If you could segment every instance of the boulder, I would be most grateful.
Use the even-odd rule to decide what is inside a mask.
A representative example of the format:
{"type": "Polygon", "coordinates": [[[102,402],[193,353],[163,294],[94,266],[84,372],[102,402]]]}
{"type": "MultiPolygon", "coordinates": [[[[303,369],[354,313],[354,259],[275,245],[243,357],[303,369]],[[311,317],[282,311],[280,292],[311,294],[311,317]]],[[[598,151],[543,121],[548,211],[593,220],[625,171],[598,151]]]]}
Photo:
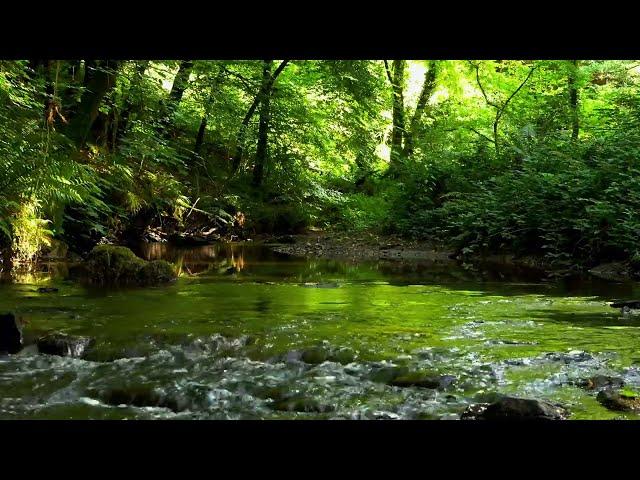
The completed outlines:
{"type": "Polygon", "coordinates": [[[45,354],[80,358],[84,356],[89,348],[96,342],[92,337],[74,336],[61,333],[52,333],[39,338],[37,341],[38,352],[45,354]]]}
{"type": "Polygon", "coordinates": [[[21,328],[13,313],[8,313],[4,314],[0,314],[0,354],[6,353],[13,354],[17,353],[23,348],[23,340],[21,328]]]}
{"type": "Polygon", "coordinates": [[[567,409],[559,405],[544,401],[514,397],[505,396],[492,403],[471,405],[461,414],[461,419],[486,420],[558,420],[566,419],[568,415],[567,409]]]}

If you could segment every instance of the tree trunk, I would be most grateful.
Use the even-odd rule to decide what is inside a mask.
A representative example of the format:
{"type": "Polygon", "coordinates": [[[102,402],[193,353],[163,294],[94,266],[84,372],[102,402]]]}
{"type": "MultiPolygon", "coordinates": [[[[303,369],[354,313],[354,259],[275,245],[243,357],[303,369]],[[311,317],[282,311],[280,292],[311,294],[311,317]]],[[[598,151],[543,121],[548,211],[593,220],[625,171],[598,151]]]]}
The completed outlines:
{"type": "Polygon", "coordinates": [[[435,88],[436,83],[437,71],[438,65],[436,61],[431,61],[425,75],[424,81],[415,111],[413,116],[407,133],[405,137],[404,149],[403,154],[405,158],[411,157],[413,153],[417,134],[426,106],[435,88]]]}
{"type": "Polygon", "coordinates": [[[99,108],[104,98],[110,90],[114,87],[117,76],[117,69],[120,62],[107,60],[96,62],[96,68],[87,83],[87,86],[83,94],[75,116],[71,119],[67,129],[67,134],[71,139],[75,141],[78,147],[82,147],[86,143],[92,126],[98,115],[99,108]]]}
{"type": "Polygon", "coordinates": [[[262,184],[264,173],[264,168],[267,158],[268,133],[270,116],[270,105],[271,89],[269,86],[271,74],[272,60],[265,60],[263,66],[263,78],[262,82],[263,98],[261,104],[259,120],[259,128],[255,162],[253,173],[253,186],[258,187],[262,184]]]}
{"type": "Polygon", "coordinates": [[[149,64],[149,60],[137,62],[135,73],[130,86],[117,126],[115,137],[115,145],[118,146],[120,145],[129,125],[129,121],[132,114],[139,113],[142,109],[143,105],[141,97],[141,90],[144,74],[149,64]]]}
{"type": "Polygon", "coordinates": [[[393,60],[393,75],[391,79],[393,96],[392,113],[392,133],[391,144],[390,167],[395,172],[402,161],[402,151],[405,126],[404,119],[404,102],[403,98],[404,76],[406,61],[402,60],[393,60]]]}
{"type": "Polygon", "coordinates": [[[234,154],[232,160],[231,174],[234,174],[240,167],[244,149],[244,138],[251,119],[263,97],[272,87],[280,73],[284,70],[289,61],[284,59],[278,67],[270,77],[266,86],[263,84],[246,114],[242,122],[236,138],[236,145],[234,154]]]}
{"type": "Polygon", "coordinates": [[[180,62],[178,71],[174,79],[164,110],[164,114],[161,120],[161,126],[166,136],[170,135],[174,120],[174,117],[189,82],[189,78],[193,67],[193,61],[189,60],[184,60],[180,62]]]}
{"type": "Polygon", "coordinates": [[[205,106],[205,112],[201,120],[194,147],[194,156],[198,156],[200,152],[203,143],[209,116],[215,99],[215,94],[218,87],[222,81],[224,75],[224,71],[221,67],[217,75],[211,88],[207,104],[205,106]]]}
{"type": "Polygon", "coordinates": [[[199,155],[204,139],[204,135],[206,130],[207,122],[207,115],[205,114],[202,118],[196,138],[194,149],[194,153],[196,156],[199,155]]]}
{"type": "Polygon", "coordinates": [[[577,140],[579,135],[579,104],[577,83],[578,61],[576,60],[571,60],[570,71],[568,78],[569,104],[571,114],[572,132],[572,140],[577,140]]]}

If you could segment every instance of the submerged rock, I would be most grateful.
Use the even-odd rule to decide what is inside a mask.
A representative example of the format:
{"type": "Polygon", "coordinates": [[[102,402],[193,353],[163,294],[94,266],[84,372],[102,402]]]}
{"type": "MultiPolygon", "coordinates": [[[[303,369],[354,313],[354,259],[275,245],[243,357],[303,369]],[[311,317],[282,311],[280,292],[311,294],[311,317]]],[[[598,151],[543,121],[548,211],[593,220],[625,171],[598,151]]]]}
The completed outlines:
{"type": "Polygon", "coordinates": [[[54,287],[41,287],[37,289],[38,294],[39,293],[55,293],[59,291],[59,289],[54,287]]]}
{"type": "Polygon", "coordinates": [[[605,388],[610,388],[614,387],[617,388],[622,387],[624,383],[623,379],[619,377],[615,377],[604,375],[595,375],[595,376],[585,379],[579,381],[578,384],[581,387],[588,390],[597,390],[605,388]]]}
{"type": "Polygon", "coordinates": [[[330,412],[334,410],[333,406],[321,403],[314,399],[305,397],[290,397],[275,401],[271,404],[271,408],[278,411],[312,412],[319,413],[330,412]]]}
{"type": "Polygon", "coordinates": [[[320,364],[328,360],[329,356],[329,352],[325,349],[321,347],[315,347],[306,350],[302,352],[301,358],[305,363],[312,364],[320,364]]]}
{"type": "Polygon", "coordinates": [[[514,397],[505,396],[490,404],[480,404],[472,405],[465,410],[461,415],[461,419],[486,420],[498,420],[502,419],[525,420],[561,420],[567,418],[568,412],[565,408],[560,405],[544,401],[514,397]]]}
{"type": "Polygon", "coordinates": [[[390,365],[388,366],[382,365],[384,366],[375,366],[372,370],[369,375],[369,380],[374,382],[385,383],[389,384],[398,378],[409,373],[408,367],[400,366],[394,366],[390,365]]]}
{"type": "Polygon", "coordinates": [[[37,340],[37,345],[39,353],[61,356],[65,356],[79,358],[84,356],[87,351],[96,341],[91,337],[73,336],[61,333],[53,333],[43,336],[37,340]]]}
{"type": "Polygon", "coordinates": [[[631,392],[609,390],[600,391],[596,398],[603,406],[611,410],[618,411],[640,412],[640,394],[636,394],[631,392]]]}
{"type": "Polygon", "coordinates": [[[593,356],[583,351],[573,350],[567,353],[559,353],[553,352],[545,354],[545,358],[552,361],[556,361],[565,363],[565,364],[582,362],[592,360],[593,356]]]}
{"type": "Polygon", "coordinates": [[[348,348],[341,348],[334,351],[331,351],[329,355],[329,360],[345,365],[351,363],[355,361],[357,355],[352,349],[348,348]]]}
{"type": "Polygon", "coordinates": [[[90,282],[100,284],[124,284],[155,285],[175,280],[176,276],[172,265],[163,260],[146,261],[138,257],[129,249],[125,247],[109,245],[97,245],[89,254],[87,260],[79,272],[76,268],[75,273],[87,278],[90,282]]]}
{"type": "Polygon", "coordinates": [[[130,405],[138,407],[157,407],[170,409],[174,412],[179,412],[189,409],[190,403],[186,397],[179,395],[169,395],[157,389],[143,385],[138,385],[122,388],[114,388],[90,392],[91,395],[99,398],[104,402],[110,405],[130,405]]]}
{"type": "Polygon", "coordinates": [[[23,348],[23,338],[21,329],[13,313],[8,313],[4,314],[0,314],[0,354],[6,353],[13,354],[17,353],[23,348]]]}
{"type": "Polygon", "coordinates": [[[351,363],[355,360],[356,354],[351,348],[340,348],[336,349],[324,346],[315,346],[300,351],[294,350],[270,359],[271,362],[282,362],[286,363],[297,362],[303,362],[312,365],[317,365],[327,361],[335,362],[344,365],[351,363]]]}
{"type": "Polygon", "coordinates": [[[400,387],[418,387],[432,389],[446,389],[458,380],[456,377],[451,375],[441,375],[425,372],[412,372],[397,377],[390,381],[390,385],[400,387]]]}
{"type": "Polygon", "coordinates": [[[623,301],[613,302],[609,305],[613,308],[619,308],[621,309],[627,307],[630,309],[640,309],[640,300],[631,300],[629,301],[623,301]]]}

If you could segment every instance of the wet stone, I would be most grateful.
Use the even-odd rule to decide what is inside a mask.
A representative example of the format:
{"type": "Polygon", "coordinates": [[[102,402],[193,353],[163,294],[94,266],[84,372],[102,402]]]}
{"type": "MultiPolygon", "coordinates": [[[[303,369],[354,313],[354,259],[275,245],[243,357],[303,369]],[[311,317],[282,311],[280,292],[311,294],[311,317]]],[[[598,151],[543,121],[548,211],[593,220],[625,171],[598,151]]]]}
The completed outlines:
{"type": "Polygon", "coordinates": [[[181,395],[168,395],[161,391],[149,386],[140,385],[126,388],[116,388],[98,391],[92,391],[90,394],[99,398],[107,404],[116,406],[121,405],[130,405],[138,407],[153,407],[166,408],[176,412],[187,410],[190,407],[188,399],[181,395]]]}
{"type": "Polygon", "coordinates": [[[275,401],[271,406],[275,411],[304,412],[310,412],[321,413],[330,412],[335,409],[330,405],[323,404],[314,399],[305,397],[289,397],[291,398],[286,398],[275,401]]]}
{"type": "Polygon", "coordinates": [[[457,379],[455,376],[449,375],[436,375],[432,373],[422,372],[412,372],[407,374],[398,376],[389,382],[391,386],[404,387],[416,387],[432,389],[445,389],[455,383],[457,379]]]}
{"type": "Polygon", "coordinates": [[[552,361],[557,361],[565,363],[565,364],[583,362],[588,361],[593,359],[593,356],[585,352],[581,351],[571,351],[567,353],[559,353],[553,352],[545,354],[545,358],[552,361]]]}
{"type": "Polygon", "coordinates": [[[345,365],[351,363],[355,361],[356,355],[354,351],[349,348],[341,348],[331,352],[328,357],[328,360],[339,363],[345,365]]]}
{"type": "Polygon", "coordinates": [[[640,412],[640,395],[632,395],[623,391],[605,390],[599,392],[596,398],[599,403],[610,410],[621,411],[640,412]]]}
{"type": "Polygon", "coordinates": [[[0,354],[6,353],[13,354],[17,353],[23,348],[23,341],[22,332],[14,314],[12,313],[7,313],[5,314],[0,314],[0,354]]]}
{"type": "Polygon", "coordinates": [[[374,382],[385,383],[389,384],[398,378],[409,373],[409,369],[407,367],[399,366],[375,366],[372,370],[369,375],[369,379],[374,382]]]}
{"type": "Polygon", "coordinates": [[[623,386],[624,384],[623,378],[604,375],[595,375],[595,376],[585,379],[579,381],[578,384],[581,387],[588,390],[597,390],[605,388],[619,388],[623,386]]]}
{"type": "Polygon", "coordinates": [[[461,415],[461,419],[490,420],[559,420],[566,419],[568,415],[568,411],[562,406],[548,402],[539,400],[505,396],[494,402],[489,404],[480,404],[472,405],[465,410],[461,415]]]}
{"type": "Polygon", "coordinates": [[[314,364],[312,365],[323,363],[329,359],[329,352],[325,349],[321,347],[315,347],[306,350],[302,352],[301,357],[302,361],[309,364],[314,364]]]}
{"type": "Polygon", "coordinates": [[[96,341],[91,337],[73,336],[61,333],[53,333],[42,337],[37,340],[38,351],[44,354],[74,357],[79,358],[84,356],[87,351],[96,341]]]}

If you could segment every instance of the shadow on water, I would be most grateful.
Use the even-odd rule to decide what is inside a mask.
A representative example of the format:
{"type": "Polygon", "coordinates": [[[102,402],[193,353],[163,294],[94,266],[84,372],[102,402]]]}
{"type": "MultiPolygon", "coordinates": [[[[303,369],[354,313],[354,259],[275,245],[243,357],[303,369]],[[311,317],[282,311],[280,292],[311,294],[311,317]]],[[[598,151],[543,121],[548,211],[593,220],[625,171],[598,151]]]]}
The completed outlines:
{"type": "Polygon", "coordinates": [[[599,328],[603,327],[610,328],[621,327],[635,329],[640,333],[640,315],[622,315],[618,310],[611,309],[611,312],[602,313],[584,312],[570,312],[566,310],[554,309],[546,310],[529,310],[528,313],[534,318],[543,319],[548,322],[564,323],[568,323],[578,327],[599,328]]]}
{"type": "MultiPolygon", "coordinates": [[[[16,283],[0,285],[0,311],[10,310],[31,320],[29,338],[51,330],[96,337],[97,349],[92,360],[66,359],[27,354],[0,361],[0,417],[106,418],[113,415],[124,418],[164,418],[177,413],[134,408],[139,399],[133,399],[127,410],[107,406],[104,391],[128,385],[135,391],[149,389],[148,381],[156,382],[157,391],[172,397],[170,404],[178,410],[185,392],[192,405],[185,408],[207,418],[295,416],[290,412],[278,413],[269,399],[275,389],[287,393],[303,389],[306,403],[297,406],[322,410],[322,404],[337,406],[339,418],[414,418],[418,415],[455,418],[466,405],[464,395],[505,386],[518,393],[534,391],[559,401],[566,397],[581,407],[584,418],[605,418],[608,413],[587,393],[559,390],[549,381],[546,366],[510,372],[509,383],[501,383],[501,361],[578,349],[592,352],[615,351],[623,367],[636,363],[640,328],[640,316],[624,317],[606,303],[615,298],[633,298],[639,294],[637,284],[614,284],[587,277],[549,281],[537,271],[511,267],[464,268],[453,261],[379,261],[360,263],[291,257],[260,246],[240,243],[181,248],[166,244],[142,244],[136,253],[146,259],[165,259],[177,265],[182,277],[169,286],[146,288],[112,288],[92,287],[65,281],[65,266],[45,265],[42,271],[16,278],[16,283]],[[449,398],[426,389],[402,389],[371,380],[372,371],[388,368],[387,360],[450,373],[468,382],[449,398]],[[306,364],[299,361],[300,350],[326,344],[349,357],[344,363],[314,361],[306,364]],[[36,288],[43,283],[60,288],[55,294],[39,294],[36,288]],[[36,381],[39,389],[39,398],[30,396],[36,381]]],[[[164,401],[155,396],[147,400],[154,404],[164,401]]],[[[301,413],[317,418],[323,414],[301,413]]]]}

